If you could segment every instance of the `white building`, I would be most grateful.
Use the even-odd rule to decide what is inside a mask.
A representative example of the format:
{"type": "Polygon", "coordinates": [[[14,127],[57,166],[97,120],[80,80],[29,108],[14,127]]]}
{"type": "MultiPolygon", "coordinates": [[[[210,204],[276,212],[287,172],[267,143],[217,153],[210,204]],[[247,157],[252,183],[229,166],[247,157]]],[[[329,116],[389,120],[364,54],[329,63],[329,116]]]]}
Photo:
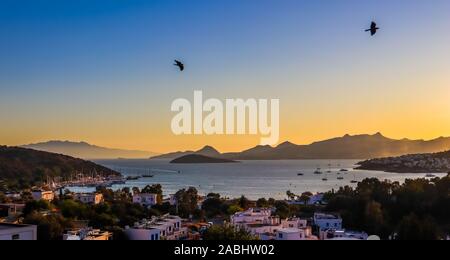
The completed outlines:
{"type": "Polygon", "coordinates": [[[145,219],[140,222],[136,223],[133,227],[126,227],[125,232],[130,240],[179,240],[188,237],[188,231],[186,227],[182,227],[182,220],[179,216],[174,216],[166,215],[161,217],[154,217],[150,220],[145,219]]]}
{"type": "Polygon", "coordinates": [[[320,232],[320,239],[323,240],[367,240],[369,236],[368,235],[367,233],[363,232],[358,232],[342,230],[329,230],[325,231],[320,232]]]}
{"type": "Polygon", "coordinates": [[[285,228],[281,229],[276,232],[276,240],[317,240],[317,237],[313,236],[312,233],[311,227],[308,227],[304,228],[285,228]]]}
{"type": "Polygon", "coordinates": [[[281,221],[283,228],[306,228],[307,226],[307,221],[306,219],[302,219],[295,217],[291,218],[289,218],[281,221]]]}
{"type": "Polygon", "coordinates": [[[75,241],[84,240],[91,240],[106,241],[111,239],[112,235],[112,233],[106,231],[102,231],[98,229],[87,228],[83,228],[85,229],[72,230],[63,235],[63,240],[77,240],[75,241]]]}
{"type": "Polygon", "coordinates": [[[320,231],[329,230],[342,230],[342,218],[339,217],[334,215],[328,214],[319,213],[315,213],[314,216],[314,224],[319,227],[320,231]]]}
{"type": "Polygon", "coordinates": [[[278,240],[280,236],[285,240],[318,239],[312,236],[311,228],[307,226],[307,221],[299,218],[281,219],[277,216],[272,216],[272,209],[250,209],[243,212],[239,212],[231,216],[231,222],[236,228],[245,229],[253,235],[257,236],[262,240],[278,240]]]}
{"type": "Polygon", "coordinates": [[[102,194],[100,193],[77,193],[75,194],[74,195],[74,199],[84,204],[91,204],[96,205],[101,203],[104,202],[104,199],[102,194]]]}
{"type": "Polygon", "coordinates": [[[33,190],[32,192],[32,196],[34,200],[43,200],[48,201],[50,202],[54,200],[55,196],[54,192],[52,191],[37,190],[33,190]]]}
{"type": "Polygon", "coordinates": [[[246,211],[236,213],[230,217],[231,223],[234,224],[260,223],[262,224],[266,223],[268,224],[274,222],[272,215],[272,210],[270,209],[263,208],[259,209],[255,209],[251,208],[246,211]]]}
{"type": "Polygon", "coordinates": [[[139,204],[145,207],[147,207],[155,205],[158,203],[157,200],[158,195],[157,194],[145,193],[138,193],[133,195],[133,203],[139,204]]]}
{"type": "MultiPolygon", "coordinates": [[[[323,193],[319,193],[310,197],[308,201],[307,200],[306,205],[321,205],[325,204],[324,199],[323,201],[324,195],[323,193]]],[[[288,204],[293,205],[305,205],[305,201],[301,201],[297,199],[298,200],[287,200],[288,204]]]]}
{"type": "Polygon", "coordinates": [[[37,240],[37,226],[31,225],[26,225],[10,224],[0,223],[0,240],[37,240]]]}

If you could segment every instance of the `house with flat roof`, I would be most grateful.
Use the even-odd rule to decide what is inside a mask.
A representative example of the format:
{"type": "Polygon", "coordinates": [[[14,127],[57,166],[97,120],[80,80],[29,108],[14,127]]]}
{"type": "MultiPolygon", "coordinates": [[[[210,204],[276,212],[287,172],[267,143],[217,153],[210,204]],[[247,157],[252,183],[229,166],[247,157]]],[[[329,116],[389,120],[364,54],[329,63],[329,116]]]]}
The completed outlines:
{"type": "Polygon", "coordinates": [[[14,224],[0,223],[0,240],[37,240],[37,226],[33,225],[24,225],[14,224]]]}
{"type": "Polygon", "coordinates": [[[314,225],[318,226],[320,230],[320,231],[329,230],[342,230],[342,224],[343,220],[339,216],[331,214],[317,213],[315,213],[314,216],[313,221],[314,219],[314,225]]]}
{"type": "Polygon", "coordinates": [[[54,200],[55,196],[54,192],[52,191],[48,191],[40,189],[38,189],[32,191],[32,195],[33,199],[38,201],[41,200],[49,201],[50,202],[54,200]]]}
{"type": "Polygon", "coordinates": [[[157,200],[158,196],[157,194],[147,193],[137,193],[133,195],[133,203],[139,204],[145,207],[148,207],[156,205],[158,202],[157,200]]]}
{"type": "Polygon", "coordinates": [[[182,225],[182,219],[177,216],[165,215],[160,217],[154,217],[149,220],[145,219],[141,221],[136,223],[133,227],[126,227],[125,232],[130,240],[179,240],[184,239],[188,237],[188,229],[182,225]]]}
{"type": "Polygon", "coordinates": [[[102,231],[99,229],[87,228],[83,228],[81,229],[72,230],[65,232],[67,233],[63,235],[63,240],[91,240],[106,241],[111,239],[112,237],[112,233],[106,231],[102,231]]]}
{"type": "Polygon", "coordinates": [[[231,216],[231,224],[238,229],[243,229],[263,240],[305,240],[314,238],[318,239],[312,236],[311,227],[307,227],[307,220],[301,219],[296,217],[284,219],[281,219],[277,216],[272,216],[272,209],[262,208],[261,209],[255,208],[250,209],[242,212],[238,212],[231,216]]]}
{"type": "Polygon", "coordinates": [[[97,193],[93,192],[95,193],[75,193],[74,195],[74,199],[84,204],[89,204],[96,205],[102,203],[104,200],[103,196],[101,193],[97,193]]]}

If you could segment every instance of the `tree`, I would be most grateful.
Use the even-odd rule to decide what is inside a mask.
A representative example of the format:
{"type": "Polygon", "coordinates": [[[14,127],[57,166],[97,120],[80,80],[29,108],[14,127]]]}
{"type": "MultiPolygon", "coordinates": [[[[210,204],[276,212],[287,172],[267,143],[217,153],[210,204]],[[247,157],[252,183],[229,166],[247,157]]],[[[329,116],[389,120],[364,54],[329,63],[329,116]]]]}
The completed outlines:
{"type": "Polygon", "coordinates": [[[242,195],[239,200],[238,203],[239,207],[243,209],[247,209],[249,208],[251,203],[250,202],[244,195],[242,195]]]}
{"type": "Polygon", "coordinates": [[[43,200],[35,201],[34,200],[26,203],[24,208],[23,211],[23,215],[26,216],[34,212],[44,210],[50,210],[52,206],[51,205],[49,202],[43,200]]]}
{"type": "Polygon", "coordinates": [[[438,228],[433,220],[429,217],[421,219],[414,214],[411,214],[403,218],[404,219],[400,223],[397,231],[397,235],[396,240],[437,240],[441,238],[439,233],[438,228]]]}
{"type": "Polygon", "coordinates": [[[72,228],[73,226],[71,222],[66,220],[62,217],[58,215],[52,215],[44,216],[37,212],[33,212],[24,219],[24,223],[27,224],[37,225],[37,236],[38,240],[61,240],[64,230],[72,228]]]}
{"type": "Polygon", "coordinates": [[[78,219],[84,219],[88,217],[88,211],[87,206],[73,200],[63,200],[58,205],[61,212],[63,216],[67,218],[78,219]]]}
{"type": "Polygon", "coordinates": [[[275,204],[276,211],[275,214],[279,216],[281,218],[286,218],[290,217],[291,214],[289,205],[287,202],[283,201],[277,201],[275,204]]]}
{"type": "Polygon", "coordinates": [[[214,217],[220,215],[224,213],[224,205],[225,207],[224,201],[216,196],[208,196],[208,200],[207,198],[202,204],[202,210],[204,210],[207,217],[214,217]]]}
{"type": "Polygon", "coordinates": [[[300,201],[304,203],[304,205],[307,205],[313,195],[311,192],[305,192],[303,193],[302,193],[299,199],[300,201]]]}
{"type": "Polygon", "coordinates": [[[259,208],[266,208],[270,206],[269,202],[264,198],[261,198],[257,200],[256,205],[259,208]]]}
{"type": "Polygon", "coordinates": [[[204,236],[203,236],[205,240],[222,241],[239,241],[258,240],[258,238],[254,236],[247,231],[243,229],[237,229],[230,225],[214,225],[208,229],[204,234],[204,236]]]}
{"type": "Polygon", "coordinates": [[[195,187],[191,187],[186,190],[187,189],[183,189],[179,191],[175,194],[176,200],[177,202],[178,214],[183,217],[189,217],[195,213],[195,212],[198,208],[198,192],[195,187]]]}
{"type": "Polygon", "coordinates": [[[382,206],[379,202],[372,201],[367,204],[365,212],[365,227],[366,225],[365,231],[369,233],[369,234],[373,234],[381,236],[381,232],[385,224],[383,211],[382,206]]]}
{"type": "Polygon", "coordinates": [[[230,215],[232,215],[236,213],[236,212],[240,212],[244,210],[243,209],[237,205],[233,204],[229,206],[227,210],[227,213],[230,215]]]}

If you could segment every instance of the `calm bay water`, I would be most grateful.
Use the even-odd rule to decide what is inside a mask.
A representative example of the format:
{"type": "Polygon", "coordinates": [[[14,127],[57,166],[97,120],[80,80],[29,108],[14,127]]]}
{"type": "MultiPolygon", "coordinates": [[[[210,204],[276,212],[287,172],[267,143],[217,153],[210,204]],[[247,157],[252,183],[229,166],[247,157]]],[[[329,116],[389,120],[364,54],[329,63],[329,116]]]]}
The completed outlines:
{"type": "MultiPolygon", "coordinates": [[[[386,179],[403,182],[409,178],[423,178],[426,174],[400,174],[370,171],[353,170],[358,160],[293,160],[271,161],[244,161],[240,163],[218,164],[171,164],[166,160],[99,160],[95,162],[120,172],[125,176],[139,176],[145,174],[152,174],[154,178],[142,178],[138,180],[129,181],[124,185],[114,185],[112,189],[120,189],[124,187],[144,187],[150,184],[162,184],[165,195],[174,193],[180,189],[190,187],[196,187],[202,195],[211,192],[219,193],[223,196],[233,198],[244,195],[252,199],[257,199],[263,197],[268,198],[285,199],[287,189],[297,194],[307,191],[314,192],[324,192],[347,185],[356,187],[356,184],[349,183],[353,180],[361,181],[366,178],[375,177],[382,180],[386,179]],[[321,168],[323,175],[317,175],[313,173],[317,168],[321,168]],[[349,169],[347,173],[336,174],[341,169],[349,169]],[[345,180],[338,180],[337,176],[343,176],[345,180]],[[305,176],[297,176],[301,172],[305,176]],[[329,181],[322,181],[326,177],[329,181]]],[[[93,188],[72,188],[73,191],[93,191],[93,188]]],[[[435,174],[441,177],[447,174],[435,174]]]]}

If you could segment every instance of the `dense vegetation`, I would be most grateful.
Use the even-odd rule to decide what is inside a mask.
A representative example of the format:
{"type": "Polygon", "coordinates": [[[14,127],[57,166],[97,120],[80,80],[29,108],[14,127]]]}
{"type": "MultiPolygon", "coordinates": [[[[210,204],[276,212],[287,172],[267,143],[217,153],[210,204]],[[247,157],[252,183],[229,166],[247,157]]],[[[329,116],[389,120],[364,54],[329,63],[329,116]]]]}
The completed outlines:
{"type": "Polygon", "coordinates": [[[95,171],[99,174],[112,175],[118,175],[120,174],[109,169],[91,162],[63,155],[15,147],[0,146],[0,190],[21,190],[32,186],[41,184],[49,177],[60,177],[65,178],[77,171],[79,172],[83,170],[88,172],[95,171]]]}
{"type": "Polygon", "coordinates": [[[205,240],[220,241],[239,241],[254,240],[258,240],[258,238],[257,237],[252,235],[247,231],[243,229],[235,229],[233,226],[229,225],[215,225],[210,228],[204,233],[203,237],[205,240]]]}
{"type": "Polygon", "coordinates": [[[367,179],[358,184],[357,188],[345,187],[334,193],[327,193],[328,200],[327,211],[340,213],[343,218],[345,228],[365,231],[370,234],[376,234],[385,239],[398,239],[402,240],[419,239],[441,239],[450,233],[450,175],[443,178],[437,178],[430,180],[425,179],[407,180],[403,185],[397,182],[381,181],[377,179],[367,179]]]}

